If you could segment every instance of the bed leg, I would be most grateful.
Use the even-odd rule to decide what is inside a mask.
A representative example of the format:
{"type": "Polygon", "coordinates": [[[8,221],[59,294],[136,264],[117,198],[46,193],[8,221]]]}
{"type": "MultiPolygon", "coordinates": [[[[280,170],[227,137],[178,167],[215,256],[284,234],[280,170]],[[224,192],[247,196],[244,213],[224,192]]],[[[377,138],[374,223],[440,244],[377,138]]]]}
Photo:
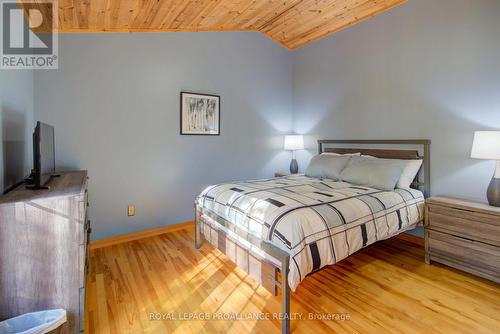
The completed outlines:
{"type": "Polygon", "coordinates": [[[282,334],[290,334],[290,288],[288,283],[289,263],[289,257],[286,257],[286,260],[282,264],[282,305],[282,334]]]}
{"type": "Polygon", "coordinates": [[[201,247],[201,235],[200,216],[200,211],[199,211],[197,206],[195,206],[195,248],[198,249],[201,247]]]}

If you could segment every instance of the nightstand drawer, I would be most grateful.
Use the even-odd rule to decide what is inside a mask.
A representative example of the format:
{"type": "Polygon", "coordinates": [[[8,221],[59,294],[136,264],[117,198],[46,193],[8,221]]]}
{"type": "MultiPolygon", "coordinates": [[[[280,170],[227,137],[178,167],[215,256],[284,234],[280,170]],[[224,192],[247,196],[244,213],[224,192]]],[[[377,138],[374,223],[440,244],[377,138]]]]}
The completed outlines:
{"type": "Polygon", "coordinates": [[[479,242],[458,237],[437,231],[427,230],[428,251],[430,256],[430,260],[438,262],[488,278],[496,281],[500,281],[500,248],[479,242]]]}
{"type": "Polygon", "coordinates": [[[436,204],[428,204],[428,208],[429,212],[432,212],[444,214],[450,216],[483,222],[489,223],[491,224],[495,224],[500,227],[500,217],[497,215],[492,215],[485,213],[473,211],[473,209],[467,210],[467,209],[444,206],[436,204]]]}
{"type": "Polygon", "coordinates": [[[432,230],[437,230],[459,236],[484,242],[493,245],[500,246],[500,224],[498,224],[498,217],[496,224],[493,218],[487,217],[483,213],[480,218],[478,215],[468,211],[450,208],[445,208],[432,205],[428,205],[428,218],[426,223],[426,227],[432,230]]]}

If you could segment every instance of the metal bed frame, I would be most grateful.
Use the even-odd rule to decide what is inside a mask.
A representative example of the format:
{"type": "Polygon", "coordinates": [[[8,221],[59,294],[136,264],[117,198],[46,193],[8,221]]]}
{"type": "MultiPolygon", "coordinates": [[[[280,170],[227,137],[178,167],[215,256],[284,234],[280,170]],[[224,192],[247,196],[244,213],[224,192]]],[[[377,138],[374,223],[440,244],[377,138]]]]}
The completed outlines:
{"type": "MultiPolygon", "coordinates": [[[[245,253],[248,265],[242,264],[238,260],[234,260],[235,264],[246,272],[260,283],[276,297],[281,289],[281,317],[282,321],[281,334],[290,334],[290,289],[288,283],[288,279],[290,255],[267,240],[263,240],[247,233],[235,225],[207,210],[195,205],[195,247],[199,249],[204,238],[226,255],[233,256],[237,251],[245,253]],[[250,267],[250,261],[257,261],[261,269],[260,273],[255,273],[250,267]],[[208,241],[204,236],[201,229],[208,229],[210,237],[208,241]],[[228,243],[235,247],[227,247],[228,243]]],[[[423,191],[425,197],[430,196],[430,140],[423,139],[415,140],[318,140],[318,153],[328,152],[343,153],[352,153],[357,152],[382,158],[409,159],[423,159],[423,165],[412,184],[412,187],[423,191]],[[418,146],[424,149],[422,157],[417,150],[412,150],[369,148],[331,148],[326,145],[371,145],[418,146]],[[422,181],[422,172],[424,173],[422,181]]]]}

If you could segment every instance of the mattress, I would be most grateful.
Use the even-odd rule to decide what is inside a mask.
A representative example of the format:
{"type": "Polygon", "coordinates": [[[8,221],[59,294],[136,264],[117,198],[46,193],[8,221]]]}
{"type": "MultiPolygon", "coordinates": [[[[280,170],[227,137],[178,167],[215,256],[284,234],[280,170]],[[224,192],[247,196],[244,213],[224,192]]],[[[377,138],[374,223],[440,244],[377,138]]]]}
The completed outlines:
{"type": "Polygon", "coordinates": [[[388,238],[414,227],[423,220],[424,198],[422,192],[412,189],[398,189],[387,191],[327,179],[313,178],[301,175],[294,176],[219,184],[207,187],[195,200],[198,206],[236,225],[242,230],[261,239],[269,241],[290,254],[289,286],[293,291],[307,275],[325,266],[334,264],[374,242],[388,238]]]}

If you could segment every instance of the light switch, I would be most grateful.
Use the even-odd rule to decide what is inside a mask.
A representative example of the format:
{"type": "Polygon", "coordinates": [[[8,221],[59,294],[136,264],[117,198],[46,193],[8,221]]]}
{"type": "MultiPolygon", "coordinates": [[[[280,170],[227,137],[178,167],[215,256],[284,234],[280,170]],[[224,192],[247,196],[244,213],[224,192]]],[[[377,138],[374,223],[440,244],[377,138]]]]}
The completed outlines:
{"type": "Polygon", "coordinates": [[[128,216],[135,216],[135,206],[133,205],[129,205],[127,209],[127,212],[128,216]]]}

